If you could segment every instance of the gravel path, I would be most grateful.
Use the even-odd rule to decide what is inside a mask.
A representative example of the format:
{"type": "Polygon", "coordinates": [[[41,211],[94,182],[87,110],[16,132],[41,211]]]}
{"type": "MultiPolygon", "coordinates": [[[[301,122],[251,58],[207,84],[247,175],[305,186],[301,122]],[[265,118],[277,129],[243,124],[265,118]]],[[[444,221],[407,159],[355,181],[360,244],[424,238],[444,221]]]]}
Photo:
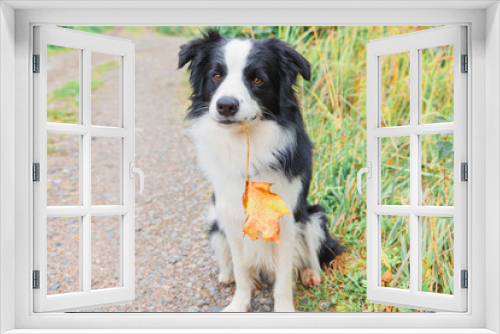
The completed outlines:
{"type": "MultiPolygon", "coordinates": [[[[129,304],[86,310],[96,312],[218,312],[229,303],[234,292],[234,285],[224,286],[217,282],[218,269],[213,256],[209,251],[207,235],[208,227],[205,221],[205,212],[210,200],[210,186],[196,168],[196,153],[183,118],[188,102],[189,91],[183,71],[176,70],[178,49],[187,40],[160,37],[150,28],[140,35],[127,35],[123,29],[116,29],[110,34],[131,39],[136,44],[136,163],[146,174],[144,194],[140,197],[136,191],[136,299],[129,304]]],[[[114,286],[117,280],[116,260],[118,252],[116,221],[103,219],[101,224],[97,224],[93,236],[93,249],[97,249],[101,255],[93,258],[93,272],[92,283],[95,288],[114,286]]],[[[71,269],[71,261],[75,262],[75,252],[58,250],[59,244],[72,234],[78,236],[78,230],[68,228],[72,220],[60,222],[49,235],[53,249],[49,251],[49,261],[58,264],[49,269],[49,274],[64,270],[66,274],[57,282],[51,281],[53,293],[69,292],[68,287],[78,279],[78,273],[71,269]]],[[[100,201],[115,201],[114,192],[107,184],[112,184],[116,159],[112,154],[116,146],[112,141],[97,139],[93,141],[93,150],[100,152],[95,166],[96,174],[100,171],[98,186],[103,193],[111,193],[107,197],[101,194],[100,201]]],[[[92,102],[96,113],[105,113],[115,107],[109,93],[114,91],[118,69],[109,69],[103,76],[106,85],[96,90],[92,102]]],[[[49,155],[60,175],[73,175],[76,164],[67,163],[76,156],[70,147],[77,143],[67,139],[56,143],[60,150],[49,155]]],[[[252,304],[254,311],[267,312],[273,310],[269,286],[264,284],[256,292],[252,304]]],[[[52,198],[63,197],[64,192],[53,191],[52,198]]],[[[56,61],[64,63],[68,56],[61,54],[56,61]]],[[[68,249],[75,249],[74,242],[66,242],[68,249]]],[[[73,178],[73,188],[79,186],[73,178]]]]}

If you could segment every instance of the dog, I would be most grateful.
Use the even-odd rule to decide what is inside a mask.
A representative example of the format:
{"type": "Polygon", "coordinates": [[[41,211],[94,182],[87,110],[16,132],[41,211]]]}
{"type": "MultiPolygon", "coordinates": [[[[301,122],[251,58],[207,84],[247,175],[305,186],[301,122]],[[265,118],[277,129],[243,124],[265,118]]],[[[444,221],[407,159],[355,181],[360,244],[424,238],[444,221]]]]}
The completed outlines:
{"type": "Polygon", "coordinates": [[[337,255],[342,254],[343,248],[330,234],[327,227],[328,223],[324,208],[318,205],[309,205],[307,200],[312,174],[312,145],[305,131],[302,117],[294,89],[298,75],[309,81],[311,73],[309,61],[287,44],[275,38],[262,40],[248,39],[226,39],[216,30],[206,30],[201,38],[197,38],[182,46],[179,53],[179,69],[189,63],[190,81],[192,89],[191,102],[186,118],[190,121],[190,132],[196,144],[199,166],[213,186],[212,204],[209,215],[210,228],[209,241],[220,267],[219,283],[228,284],[235,282],[236,288],[232,302],[222,311],[227,312],[247,312],[250,308],[251,296],[257,280],[264,279],[274,283],[274,312],[294,312],[293,291],[296,279],[300,276],[305,287],[320,285],[322,266],[329,265],[337,255]],[[247,143],[242,121],[248,129],[250,138],[250,156],[249,177],[251,181],[272,183],[271,191],[281,196],[291,214],[284,215],[280,220],[280,233],[281,245],[272,242],[266,243],[262,238],[253,241],[243,235],[245,212],[242,202],[245,184],[247,143]]]}

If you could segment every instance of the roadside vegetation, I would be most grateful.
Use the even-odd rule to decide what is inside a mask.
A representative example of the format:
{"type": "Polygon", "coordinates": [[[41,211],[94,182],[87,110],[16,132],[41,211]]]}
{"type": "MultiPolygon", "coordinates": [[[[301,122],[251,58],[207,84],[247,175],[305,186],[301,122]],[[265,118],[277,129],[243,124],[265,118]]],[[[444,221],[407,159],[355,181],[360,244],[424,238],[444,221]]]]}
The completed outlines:
{"type": "MultiPolygon", "coordinates": [[[[342,312],[410,312],[415,310],[370,303],[366,296],[366,194],[360,195],[356,189],[356,172],[366,164],[366,46],[371,40],[423,30],[431,27],[219,27],[224,37],[279,38],[287,42],[305,57],[312,65],[311,83],[298,79],[297,92],[303,108],[303,115],[307,130],[314,144],[314,173],[310,193],[310,201],[324,206],[329,216],[331,233],[346,247],[346,254],[335,262],[324,272],[321,286],[308,289],[299,284],[296,295],[296,309],[303,312],[327,311],[342,312]]],[[[422,218],[422,290],[449,294],[453,294],[453,218],[422,218]]],[[[451,46],[422,50],[422,105],[423,111],[422,122],[427,123],[453,121],[453,59],[451,46]]],[[[427,205],[453,205],[453,135],[428,135],[422,137],[422,202],[427,205]]],[[[409,289],[409,222],[407,217],[386,216],[381,218],[381,286],[409,289]]],[[[409,59],[407,54],[383,56],[381,60],[382,76],[382,126],[409,125],[409,59]]],[[[382,204],[409,204],[409,139],[402,137],[381,140],[382,204]]],[[[78,112],[78,82],[74,80],[49,93],[48,121],[74,122],[78,112]]],[[[199,27],[155,27],[158,36],[191,38],[201,35],[199,27]]],[[[93,90],[103,84],[99,74],[117,65],[108,63],[93,69],[93,90]]],[[[107,32],[114,27],[84,27],[98,33],[107,32]]],[[[128,28],[130,33],[141,33],[139,28],[128,28]]],[[[64,52],[56,47],[50,53],[64,52]]]]}

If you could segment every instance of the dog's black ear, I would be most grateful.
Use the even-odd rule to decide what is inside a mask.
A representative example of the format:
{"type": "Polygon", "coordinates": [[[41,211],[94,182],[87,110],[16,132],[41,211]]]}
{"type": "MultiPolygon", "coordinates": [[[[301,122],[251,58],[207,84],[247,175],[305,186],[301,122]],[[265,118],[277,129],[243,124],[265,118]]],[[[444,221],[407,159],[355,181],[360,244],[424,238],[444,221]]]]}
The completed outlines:
{"type": "Polygon", "coordinates": [[[279,55],[280,59],[280,63],[283,68],[282,69],[289,75],[292,82],[295,82],[297,75],[300,74],[305,80],[310,81],[311,71],[310,64],[300,53],[295,50],[288,44],[284,42],[274,38],[267,40],[271,47],[275,49],[279,55]]]}
{"type": "Polygon", "coordinates": [[[192,61],[206,45],[217,41],[223,38],[222,37],[217,29],[210,29],[202,32],[203,37],[195,39],[188,43],[189,44],[182,45],[179,54],[179,61],[178,68],[184,67],[187,63],[192,61]]]}
{"type": "Polygon", "coordinates": [[[300,53],[288,46],[283,49],[283,56],[285,57],[285,61],[291,66],[291,70],[296,73],[300,74],[306,81],[310,81],[311,71],[310,64],[300,53]]]}

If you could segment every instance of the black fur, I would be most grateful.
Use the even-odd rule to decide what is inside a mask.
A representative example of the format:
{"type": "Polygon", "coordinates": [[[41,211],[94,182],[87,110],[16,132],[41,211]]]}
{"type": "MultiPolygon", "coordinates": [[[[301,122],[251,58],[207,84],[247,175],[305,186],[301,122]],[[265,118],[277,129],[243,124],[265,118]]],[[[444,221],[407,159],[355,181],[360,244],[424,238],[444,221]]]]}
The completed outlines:
{"type": "MultiPolygon", "coordinates": [[[[273,153],[277,162],[267,168],[282,171],[289,180],[300,176],[302,184],[302,191],[297,201],[297,205],[293,213],[296,221],[302,223],[308,223],[310,215],[322,211],[322,227],[326,236],[326,240],[319,255],[322,264],[329,264],[336,255],[340,255],[343,251],[338,242],[333,239],[328,231],[326,216],[324,209],[320,205],[309,206],[307,200],[312,174],[312,145],[305,131],[302,117],[294,88],[299,74],[309,82],[311,74],[310,64],[305,58],[287,44],[275,38],[263,40],[253,40],[251,49],[244,72],[245,84],[253,99],[257,101],[263,112],[261,118],[265,120],[274,121],[289,132],[296,138],[295,145],[282,148],[273,153]],[[263,85],[252,85],[251,80],[257,76],[263,79],[263,85]]],[[[190,75],[190,82],[192,87],[191,104],[186,119],[196,119],[208,112],[208,107],[219,83],[211,79],[216,73],[224,77],[227,71],[223,51],[223,47],[228,41],[215,30],[209,30],[204,32],[202,37],[182,46],[179,56],[179,69],[189,63],[190,75]]],[[[210,234],[220,232],[216,220],[212,225],[210,234]]]]}
{"type": "Polygon", "coordinates": [[[209,234],[209,239],[215,234],[219,233],[223,233],[224,232],[220,230],[217,220],[215,220],[211,222],[210,227],[208,234],[209,234]]]}
{"type": "Polygon", "coordinates": [[[208,30],[203,33],[203,38],[194,39],[189,43],[182,46],[179,55],[179,68],[183,67],[189,62],[190,77],[190,81],[193,93],[190,98],[192,104],[186,117],[188,119],[192,119],[200,117],[208,111],[208,104],[215,90],[214,83],[208,79],[212,76],[208,69],[214,70],[218,67],[223,56],[220,46],[226,43],[226,39],[222,38],[217,30],[208,30]]]}
{"type": "Polygon", "coordinates": [[[333,238],[328,230],[328,222],[325,209],[319,205],[312,205],[307,208],[308,215],[312,215],[314,214],[321,213],[321,226],[324,234],[326,238],[324,242],[321,247],[319,254],[318,254],[321,266],[324,267],[324,266],[328,267],[335,257],[343,254],[344,250],[342,246],[333,238]]]}

